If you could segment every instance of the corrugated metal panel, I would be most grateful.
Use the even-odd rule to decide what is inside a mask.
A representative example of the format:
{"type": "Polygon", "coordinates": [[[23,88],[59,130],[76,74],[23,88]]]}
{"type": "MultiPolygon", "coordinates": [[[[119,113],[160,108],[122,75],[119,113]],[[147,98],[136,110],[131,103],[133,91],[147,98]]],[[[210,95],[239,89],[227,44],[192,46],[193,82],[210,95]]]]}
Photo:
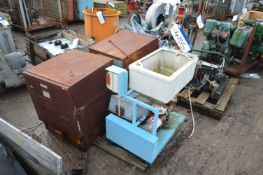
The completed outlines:
{"type": "Polygon", "coordinates": [[[59,7],[60,3],[58,2],[61,0],[28,0],[29,9],[30,8],[32,8],[38,10],[40,14],[46,16],[57,19],[60,19],[60,14],[59,7]]]}
{"type": "MultiPolygon", "coordinates": [[[[53,18],[58,19],[60,19],[60,14],[61,16],[59,9],[60,9],[59,4],[59,0],[27,0],[26,2],[29,9],[34,9],[38,11],[40,15],[42,15],[53,18]]],[[[0,0],[0,10],[4,12],[8,12],[10,15],[12,19],[13,24],[20,26],[24,26],[22,22],[22,21],[20,13],[19,4],[18,0],[0,0]]]]}
{"type": "Polygon", "coordinates": [[[12,21],[13,24],[21,25],[22,27],[22,22],[20,16],[20,12],[18,6],[19,8],[18,0],[0,0],[5,5],[0,5],[0,10],[6,12],[10,14],[12,21]]]}

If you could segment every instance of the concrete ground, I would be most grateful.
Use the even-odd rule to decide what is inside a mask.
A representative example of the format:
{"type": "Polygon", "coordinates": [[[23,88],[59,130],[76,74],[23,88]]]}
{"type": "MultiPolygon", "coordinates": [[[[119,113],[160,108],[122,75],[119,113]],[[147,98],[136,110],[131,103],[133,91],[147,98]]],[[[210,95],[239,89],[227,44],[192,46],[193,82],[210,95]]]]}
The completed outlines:
{"type": "MultiPolygon", "coordinates": [[[[116,175],[114,174],[141,175],[147,174],[156,175],[172,175],[176,174],[181,175],[233,175],[263,175],[263,110],[262,106],[263,102],[263,78],[259,79],[241,79],[239,84],[232,98],[227,111],[223,118],[219,121],[200,114],[196,112],[194,113],[196,120],[196,129],[195,133],[191,139],[185,139],[179,143],[175,143],[176,139],[175,136],[161,154],[153,165],[143,172],[116,158],[96,146],[92,146],[87,152],[83,152],[66,142],[57,139],[45,129],[43,124],[38,127],[31,127],[40,124],[29,94],[24,86],[14,89],[10,89],[2,94],[0,94],[0,116],[15,126],[21,129],[40,142],[49,147],[63,157],[63,174],[71,174],[71,170],[83,167],[83,165],[86,169],[86,174],[93,175],[116,175]]],[[[20,32],[13,32],[17,44],[18,50],[25,51],[24,35],[20,32]]],[[[191,126],[190,115],[189,110],[177,105],[176,110],[185,115],[189,120],[184,124],[191,126]]],[[[82,24],[68,26],[72,29],[80,33],[84,32],[82,24]]],[[[199,38],[196,43],[197,47],[202,46],[202,40],[199,38]]],[[[253,70],[258,72],[261,77],[263,77],[262,70],[253,70]]]]}

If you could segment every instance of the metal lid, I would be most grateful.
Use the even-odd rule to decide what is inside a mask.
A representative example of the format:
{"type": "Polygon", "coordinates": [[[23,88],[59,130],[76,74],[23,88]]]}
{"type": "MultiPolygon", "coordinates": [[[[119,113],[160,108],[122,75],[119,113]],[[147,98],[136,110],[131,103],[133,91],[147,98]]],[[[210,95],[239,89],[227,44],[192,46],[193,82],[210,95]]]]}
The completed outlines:
{"type": "Polygon", "coordinates": [[[27,74],[33,74],[36,76],[44,78],[66,86],[70,86],[96,71],[96,70],[100,68],[106,64],[110,63],[113,60],[110,58],[105,56],[88,53],[81,51],[77,50],[73,50],[57,56],[36,66],[29,69],[24,73],[27,74]]]}
{"type": "Polygon", "coordinates": [[[103,53],[108,56],[118,59],[125,59],[132,54],[141,49],[146,45],[155,40],[157,39],[154,37],[144,35],[124,30],[121,30],[121,31],[97,43],[89,47],[91,49],[98,52],[103,53]]]}

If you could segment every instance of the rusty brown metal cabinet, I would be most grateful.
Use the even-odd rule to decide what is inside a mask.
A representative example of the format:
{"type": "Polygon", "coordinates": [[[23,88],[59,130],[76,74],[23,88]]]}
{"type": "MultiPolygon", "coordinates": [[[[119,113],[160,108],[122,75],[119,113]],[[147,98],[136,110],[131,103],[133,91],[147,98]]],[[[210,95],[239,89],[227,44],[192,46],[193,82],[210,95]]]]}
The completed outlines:
{"type": "Polygon", "coordinates": [[[107,114],[109,101],[111,93],[106,87],[105,82],[106,67],[110,66],[113,62],[111,58],[103,56],[76,50],[72,50],[55,57],[32,68],[27,70],[24,74],[27,86],[39,118],[40,120],[44,121],[48,129],[53,132],[55,130],[63,133],[72,140],[72,137],[80,147],[86,149],[94,138],[104,130],[104,118],[107,114]]]}
{"type": "Polygon", "coordinates": [[[108,56],[114,59],[114,64],[120,67],[126,68],[127,69],[129,65],[130,64],[135,61],[141,58],[158,49],[159,47],[157,38],[136,33],[124,30],[121,30],[121,31],[89,47],[90,52],[103,55],[108,56]]]}

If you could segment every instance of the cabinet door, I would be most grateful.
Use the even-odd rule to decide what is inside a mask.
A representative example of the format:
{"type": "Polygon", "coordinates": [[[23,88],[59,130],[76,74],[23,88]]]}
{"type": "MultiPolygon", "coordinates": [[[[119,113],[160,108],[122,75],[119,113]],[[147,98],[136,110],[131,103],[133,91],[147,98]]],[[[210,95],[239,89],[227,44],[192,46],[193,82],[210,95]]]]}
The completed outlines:
{"type": "Polygon", "coordinates": [[[94,7],[93,4],[93,0],[78,0],[78,7],[77,18],[81,20],[84,20],[84,16],[82,12],[83,10],[87,8],[90,9],[94,7]]]}

